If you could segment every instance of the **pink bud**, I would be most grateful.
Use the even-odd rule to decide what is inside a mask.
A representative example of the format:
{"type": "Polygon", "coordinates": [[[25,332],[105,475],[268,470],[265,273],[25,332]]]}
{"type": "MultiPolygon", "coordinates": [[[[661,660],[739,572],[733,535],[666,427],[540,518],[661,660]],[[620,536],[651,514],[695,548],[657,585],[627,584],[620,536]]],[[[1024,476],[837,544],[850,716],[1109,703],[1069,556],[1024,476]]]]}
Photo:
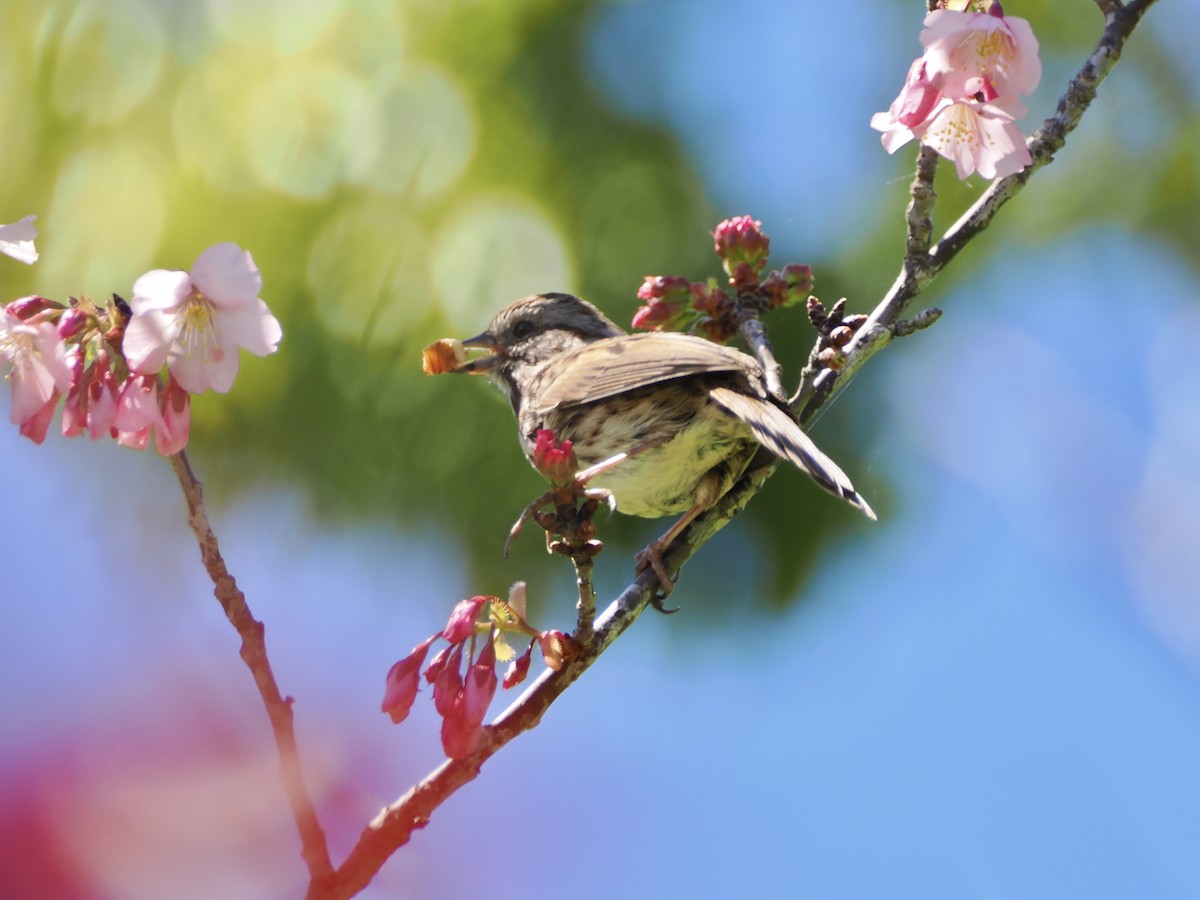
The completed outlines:
{"type": "Polygon", "coordinates": [[[637,292],[637,297],[642,300],[647,301],[658,299],[665,299],[677,302],[686,301],[690,285],[688,280],[680,276],[644,276],[644,282],[637,292]]]}
{"type": "Polygon", "coordinates": [[[531,641],[525,653],[513,660],[505,674],[502,683],[503,688],[507,690],[524,681],[527,676],[531,663],[531,658],[533,647],[536,641],[531,641]]]}
{"type": "Polygon", "coordinates": [[[472,724],[463,720],[461,716],[452,713],[444,718],[440,735],[444,751],[451,759],[462,759],[467,757],[477,750],[482,742],[483,728],[479,723],[472,724]]]}
{"type": "Polygon", "coordinates": [[[88,315],[78,308],[67,309],[58,320],[57,329],[60,337],[66,340],[77,335],[84,330],[89,321],[88,315]]]}
{"type": "Polygon", "coordinates": [[[430,645],[436,636],[433,636],[418,645],[408,656],[394,664],[387,674],[385,696],[381,705],[381,712],[388,713],[394,723],[399,723],[406,718],[414,701],[418,690],[421,668],[430,645]]]}
{"type": "Polygon", "coordinates": [[[190,396],[175,380],[173,375],[169,375],[166,388],[159,395],[159,417],[155,431],[155,444],[157,452],[164,457],[180,452],[187,444],[190,428],[190,396]]]}
{"type": "Polygon", "coordinates": [[[481,724],[496,690],[498,679],[495,671],[496,657],[492,635],[481,651],[476,661],[468,671],[463,688],[460,703],[456,713],[467,723],[473,725],[481,724]]]}
{"type": "Polygon", "coordinates": [[[464,683],[460,670],[463,652],[463,644],[459,643],[452,647],[444,662],[432,680],[434,686],[433,693],[434,703],[438,713],[444,717],[450,715],[462,692],[464,683]]]}
{"type": "Polygon", "coordinates": [[[635,313],[631,323],[634,329],[659,330],[669,329],[671,324],[676,320],[685,309],[682,303],[654,299],[645,306],[640,307],[635,313]]]}
{"type": "Polygon", "coordinates": [[[87,413],[87,429],[92,440],[98,440],[105,435],[118,436],[115,424],[118,412],[118,391],[117,382],[112,372],[108,353],[101,352],[98,356],[95,365],[95,374],[88,386],[87,413]]]}
{"type": "Polygon", "coordinates": [[[535,435],[535,445],[533,453],[533,463],[536,469],[554,485],[565,485],[572,481],[578,468],[578,463],[570,440],[557,441],[555,433],[549,429],[539,429],[535,435]]]}
{"type": "Polygon", "coordinates": [[[765,267],[769,251],[769,240],[761,228],[761,222],[752,219],[748,216],[737,216],[719,223],[713,233],[715,251],[722,260],[726,271],[731,277],[736,274],[739,263],[745,263],[752,274],[757,275],[765,267]]]}
{"type": "Polygon", "coordinates": [[[65,308],[63,304],[52,301],[37,295],[33,295],[15,300],[5,305],[4,309],[10,314],[23,321],[28,321],[39,314],[48,310],[60,310],[65,308]]]}
{"type": "Polygon", "coordinates": [[[460,644],[474,633],[476,620],[482,607],[489,600],[487,596],[478,595],[472,598],[459,601],[453,609],[447,625],[443,631],[441,636],[452,644],[460,644]]]}

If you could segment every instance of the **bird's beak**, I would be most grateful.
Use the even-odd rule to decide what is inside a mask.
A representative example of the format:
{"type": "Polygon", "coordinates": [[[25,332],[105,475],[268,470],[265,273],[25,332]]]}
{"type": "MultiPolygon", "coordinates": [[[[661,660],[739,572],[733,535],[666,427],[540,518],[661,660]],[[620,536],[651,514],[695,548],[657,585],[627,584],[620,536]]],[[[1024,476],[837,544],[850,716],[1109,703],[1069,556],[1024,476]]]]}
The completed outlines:
{"type": "Polygon", "coordinates": [[[493,336],[485,332],[462,342],[463,346],[470,349],[479,349],[492,351],[489,355],[478,357],[460,366],[456,371],[471,374],[487,374],[498,362],[497,352],[499,347],[493,336]]]}

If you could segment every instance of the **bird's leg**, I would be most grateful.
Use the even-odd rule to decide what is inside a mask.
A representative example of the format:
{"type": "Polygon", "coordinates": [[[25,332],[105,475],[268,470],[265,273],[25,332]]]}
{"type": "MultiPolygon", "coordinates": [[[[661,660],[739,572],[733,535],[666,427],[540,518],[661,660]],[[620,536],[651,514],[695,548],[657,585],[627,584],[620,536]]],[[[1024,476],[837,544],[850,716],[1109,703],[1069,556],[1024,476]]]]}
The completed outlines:
{"type": "MultiPolygon", "coordinates": [[[[641,443],[628,451],[618,453],[577,473],[571,483],[552,488],[544,493],[527,506],[512,527],[504,546],[504,554],[506,558],[513,542],[529,519],[539,520],[540,511],[549,503],[563,504],[580,497],[604,502],[611,509],[615,509],[615,499],[611,492],[601,488],[587,488],[588,482],[625,461],[668,440],[672,436],[665,436],[641,443]]],[[[553,528],[547,526],[547,538],[549,547],[549,535],[553,528]]]]}
{"type": "MultiPolygon", "coordinates": [[[[635,557],[636,569],[639,573],[647,567],[652,568],[659,581],[663,599],[673,591],[674,583],[667,573],[662,557],[663,553],[686,527],[721,497],[722,480],[716,471],[710,471],[700,482],[695,491],[693,505],[660,537],[649,544],[635,557]]],[[[662,607],[661,598],[656,598],[650,602],[661,612],[675,612],[662,607]]]]}

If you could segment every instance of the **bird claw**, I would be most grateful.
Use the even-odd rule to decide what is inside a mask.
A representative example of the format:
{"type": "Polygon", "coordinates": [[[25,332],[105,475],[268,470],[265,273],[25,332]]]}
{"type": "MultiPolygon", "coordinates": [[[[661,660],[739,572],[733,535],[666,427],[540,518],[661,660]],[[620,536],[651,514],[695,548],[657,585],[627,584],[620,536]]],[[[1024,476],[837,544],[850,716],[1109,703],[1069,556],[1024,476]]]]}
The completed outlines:
{"type": "Polygon", "coordinates": [[[669,614],[678,611],[678,607],[668,608],[663,604],[664,599],[673,591],[674,583],[667,572],[662,559],[662,548],[661,539],[653,542],[636,555],[635,560],[636,567],[635,571],[639,574],[647,568],[651,568],[659,581],[659,589],[650,600],[651,605],[658,611],[665,614],[669,614]]]}

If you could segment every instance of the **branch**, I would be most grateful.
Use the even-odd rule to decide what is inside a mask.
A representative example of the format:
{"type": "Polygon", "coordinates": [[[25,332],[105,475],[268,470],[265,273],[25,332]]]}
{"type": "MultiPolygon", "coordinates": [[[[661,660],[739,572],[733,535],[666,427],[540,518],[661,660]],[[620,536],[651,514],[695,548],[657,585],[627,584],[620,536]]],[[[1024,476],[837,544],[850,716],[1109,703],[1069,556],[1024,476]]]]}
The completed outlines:
{"type": "MultiPolygon", "coordinates": [[[[835,383],[854,372],[894,337],[931,325],[941,313],[930,309],[902,322],[900,317],[915,296],[989,223],[999,208],[1021,189],[1032,173],[1050,161],[1095,95],[1096,88],[1118,58],[1125,41],[1153,0],[1135,0],[1108,13],[1106,28],[1095,51],[1068,88],[1057,111],[1029,141],[1034,164],[1019,174],[997,181],[936,245],[929,246],[932,228],[934,154],[921,150],[907,216],[906,260],[894,284],[846,348],[846,365],[838,372],[826,368],[816,378],[799,418],[805,423],[832,398],[835,383]]],[[[399,799],[383,809],[367,827],[348,856],[327,883],[314,880],[307,895],[308,900],[349,898],[366,886],[393,852],[410,840],[414,831],[425,826],[438,806],[457,789],[475,778],[491,756],[522,732],[536,726],[547,709],[643,612],[657,588],[657,580],[649,569],[638,576],[594,622],[591,641],[581,641],[583,652],[556,671],[547,670],[487,728],[480,748],[466,759],[446,761],[399,799]]],[[[672,575],[747,504],[777,467],[778,461],[771,456],[763,466],[751,466],[751,470],[720,500],[685,529],[664,555],[664,564],[672,575]]],[[[589,578],[579,572],[581,601],[589,578]]],[[[1100,0],[1103,9],[1116,0],[1100,0]]]]}
{"type": "MultiPolygon", "coordinates": [[[[590,641],[581,641],[581,655],[565,662],[559,671],[547,670],[487,728],[481,745],[474,754],[461,760],[447,760],[396,801],[382,810],[364,831],[330,883],[311,885],[305,900],[343,900],[364,889],[388,858],[411,839],[413,832],[427,825],[431,815],[453,792],[476,777],[487,760],[518,735],[536,726],[547,709],[643,612],[659,586],[653,572],[648,569],[640,575],[596,618],[590,641]]],[[[664,564],[673,575],[705,543],[720,530],[746,505],[774,469],[774,463],[745,477],[680,536],[664,556],[664,564]]]]}
{"type": "Polygon", "coordinates": [[[203,564],[214,585],[214,595],[242,640],[240,655],[250,670],[269,717],[280,758],[281,777],[301,839],[301,853],[313,883],[325,883],[332,877],[332,865],[323,830],[319,822],[303,776],[293,722],[292,700],[281,695],[267,656],[263,624],[254,618],[235,580],[226,567],[204,506],[202,486],[194,474],[183,451],[171,457],[172,467],[182,487],[188,510],[188,523],[197,539],[203,564]]]}
{"type": "MultiPolygon", "coordinates": [[[[914,239],[913,210],[918,201],[914,183],[913,203],[909,211],[909,254],[892,286],[846,349],[846,364],[838,372],[827,368],[818,375],[799,418],[804,423],[829,401],[838,385],[844,385],[859,368],[895,336],[892,327],[923,288],[977,235],[987,228],[1000,208],[1022,189],[1035,172],[1050,162],[1095,98],[1099,85],[1119,59],[1125,42],[1154,0],[1132,0],[1108,13],[1104,30],[1093,52],[1070,83],[1058,104],[1056,112],[1027,142],[1033,163],[1020,172],[995,181],[961,218],[924,254],[913,257],[914,239]]],[[[926,153],[919,154],[917,182],[921,182],[926,153]]]]}

